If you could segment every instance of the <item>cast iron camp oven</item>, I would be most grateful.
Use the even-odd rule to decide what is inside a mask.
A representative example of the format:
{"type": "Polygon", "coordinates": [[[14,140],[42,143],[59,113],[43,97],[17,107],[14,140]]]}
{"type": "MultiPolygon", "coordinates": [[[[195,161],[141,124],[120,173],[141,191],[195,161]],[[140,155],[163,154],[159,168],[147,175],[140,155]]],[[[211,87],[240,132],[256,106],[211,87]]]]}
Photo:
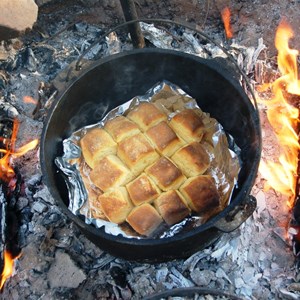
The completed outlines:
{"type": "Polygon", "coordinates": [[[85,236],[102,249],[116,256],[129,260],[153,262],[164,261],[187,256],[212,244],[225,232],[229,232],[235,229],[245,221],[253,212],[256,206],[256,200],[250,194],[257,172],[261,149],[261,137],[258,113],[236,79],[224,64],[215,59],[205,59],[177,51],[152,48],[143,48],[112,55],[95,62],[89,67],[84,69],[77,79],[70,84],[56,100],[51,107],[44,125],[41,141],[41,163],[44,180],[57,204],[67,217],[77,225],[85,236]],[[231,135],[241,150],[241,168],[238,178],[238,182],[233,192],[231,203],[220,213],[201,226],[177,234],[171,237],[160,239],[147,238],[143,239],[129,238],[107,234],[103,228],[98,229],[92,225],[87,225],[82,218],[73,214],[68,208],[69,201],[67,188],[63,174],[59,171],[54,162],[55,158],[63,155],[63,140],[67,138],[75,131],[83,127],[97,122],[109,111],[138,95],[143,95],[154,85],[162,80],[166,80],[178,86],[195,99],[202,110],[209,113],[223,125],[225,132],[231,135]]]}

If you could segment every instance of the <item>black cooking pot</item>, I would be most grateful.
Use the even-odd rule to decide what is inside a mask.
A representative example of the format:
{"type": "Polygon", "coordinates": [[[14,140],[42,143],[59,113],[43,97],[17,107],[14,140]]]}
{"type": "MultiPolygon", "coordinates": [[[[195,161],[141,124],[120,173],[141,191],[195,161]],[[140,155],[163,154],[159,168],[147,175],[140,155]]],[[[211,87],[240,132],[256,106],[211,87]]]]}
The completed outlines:
{"type": "Polygon", "coordinates": [[[251,215],[256,206],[256,200],[249,195],[257,173],[261,149],[261,138],[258,113],[237,81],[223,64],[213,59],[207,60],[191,55],[176,51],[157,49],[139,49],[107,57],[95,63],[70,85],[53,105],[44,126],[41,142],[41,163],[44,180],[56,202],[69,219],[73,221],[89,239],[102,249],[122,258],[139,261],[160,261],[187,256],[211,244],[224,232],[228,232],[235,229],[251,215]],[[63,176],[54,163],[55,158],[63,154],[62,141],[67,138],[76,130],[84,126],[98,122],[107,112],[137,95],[142,95],[160,80],[167,80],[182,88],[185,92],[197,100],[199,106],[203,111],[208,112],[222,124],[226,132],[233,136],[237,144],[241,149],[241,170],[239,174],[237,186],[234,190],[230,205],[205,224],[186,232],[165,239],[133,239],[120,236],[115,236],[105,233],[103,228],[98,229],[90,225],[85,224],[81,218],[72,214],[67,208],[69,202],[67,188],[63,176]]]}

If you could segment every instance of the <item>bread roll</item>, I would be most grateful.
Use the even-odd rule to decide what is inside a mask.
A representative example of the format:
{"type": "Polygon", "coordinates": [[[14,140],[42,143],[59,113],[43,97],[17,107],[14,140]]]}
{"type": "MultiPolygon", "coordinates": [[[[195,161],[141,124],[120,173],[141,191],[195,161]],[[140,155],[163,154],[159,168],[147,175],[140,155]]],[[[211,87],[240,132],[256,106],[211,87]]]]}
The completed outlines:
{"type": "Polygon", "coordinates": [[[202,214],[215,209],[220,206],[220,197],[217,190],[214,180],[211,176],[207,175],[200,175],[198,176],[189,178],[180,188],[180,191],[183,196],[191,209],[199,214],[202,214]]]}
{"type": "Polygon", "coordinates": [[[190,210],[187,204],[184,199],[177,190],[171,190],[161,194],[154,202],[154,205],[157,210],[167,224],[171,226],[172,225],[181,221],[190,214],[190,210]]]}
{"type": "Polygon", "coordinates": [[[202,138],[204,133],[204,125],[200,116],[192,109],[185,109],[174,116],[171,120],[169,124],[173,129],[179,137],[180,137],[185,141],[189,143],[195,141],[199,142],[202,138]]]}
{"type": "Polygon", "coordinates": [[[210,159],[208,154],[202,145],[197,142],[193,142],[178,150],[171,158],[175,163],[183,172],[187,177],[192,177],[203,174],[208,168],[210,164],[210,159]]]}
{"type": "Polygon", "coordinates": [[[127,216],[132,209],[133,207],[125,187],[120,187],[113,190],[107,192],[99,196],[98,199],[102,211],[105,215],[109,221],[119,224],[125,221],[127,216]]]}
{"type": "Polygon", "coordinates": [[[154,183],[146,174],[142,173],[140,176],[126,185],[127,190],[134,205],[140,205],[147,202],[151,202],[158,197],[160,192],[156,185],[154,183]]]}
{"type": "Polygon", "coordinates": [[[154,207],[151,205],[147,203],[141,205],[136,207],[129,213],[127,217],[127,221],[133,229],[137,232],[142,235],[147,236],[151,235],[158,227],[163,221],[161,217],[154,207]]]}
{"type": "Polygon", "coordinates": [[[172,189],[176,189],[184,182],[186,178],[182,173],[180,169],[176,167],[176,165],[167,158],[166,157],[162,157],[158,160],[152,165],[145,169],[146,174],[153,180],[155,184],[157,184],[160,189],[164,191],[170,190],[172,189]]]}
{"type": "Polygon", "coordinates": [[[130,169],[134,174],[138,175],[148,166],[158,159],[159,155],[150,144],[146,137],[141,133],[121,141],[118,145],[117,154],[120,158],[130,169]]]}
{"type": "Polygon", "coordinates": [[[168,157],[170,156],[183,145],[183,143],[177,136],[170,126],[168,126],[167,122],[163,121],[159,123],[148,129],[145,134],[151,142],[155,149],[157,149],[160,154],[168,157]]]}
{"type": "Polygon", "coordinates": [[[124,139],[134,135],[140,133],[139,127],[134,123],[127,118],[123,116],[117,116],[117,117],[107,121],[104,126],[104,128],[113,138],[117,143],[123,140],[124,139]]]}
{"type": "Polygon", "coordinates": [[[147,130],[147,129],[164,120],[167,120],[167,116],[157,108],[154,104],[146,102],[141,102],[137,107],[128,113],[127,117],[131,120],[136,123],[143,132],[147,130]]]}
{"type": "Polygon", "coordinates": [[[130,181],[134,177],[130,171],[122,162],[117,156],[113,155],[109,155],[99,161],[95,167],[90,173],[90,177],[92,182],[104,192],[112,188],[117,187],[124,185],[130,181]]]}
{"type": "Polygon", "coordinates": [[[117,145],[112,138],[104,129],[100,128],[93,128],[86,133],[80,140],[80,144],[82,151],[82,153],[86,163],[93,169],[98,161],[102,158],[110,154],[116,154],[117,149],[117,145]]]}

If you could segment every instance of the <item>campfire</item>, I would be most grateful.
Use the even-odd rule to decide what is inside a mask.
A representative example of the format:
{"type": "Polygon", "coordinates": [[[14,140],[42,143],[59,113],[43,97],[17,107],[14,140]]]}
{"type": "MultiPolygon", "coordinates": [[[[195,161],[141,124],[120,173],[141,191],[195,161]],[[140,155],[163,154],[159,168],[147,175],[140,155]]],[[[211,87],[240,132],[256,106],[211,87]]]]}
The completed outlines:
{"type": "MultiPolygon", "coordinates": [[[[17,138],[19,122],[16,118],[13,121],[11,136],[7,137],[2,137],[1,143],[7,147],[0,149],[1,156],[0,161],[0,177],[2,189],[2,198],[1,221],[1,229],[2,235],[1,239],[3,252],[2,253],[2,261],[3,263],[0,281],[0,289],[1,291],[6,281],[13,273],[14,260],[19,258],[21,255],[17,242],[11,239],[10,235],[11,229],[7,226],[14,225],[9,218],[11,217],[8,212],[10,205],[9,201],[12,201],[12,194],[14,193],[17,186],[17,178],[13,164],[13,159],[18,157],[35,148],[38,144],[38,140],[34,140],[23,146],[17,149],[15,146],[17,138]],[[7,203],[3,202],[7,200],[7,203]]],[[[8,125],[11,123],[7,122],[5,123],[8,125]]]]}
{"type": "Polygon", "coordinates": [[[257,88],[259,92],[263,92],[270,88],[273,96],[271,99],[263,101],[266,106],[266,111],[268,119],[278,140],[280,147],[280,152],[276,162],[262,160],[260,166],[260,171],[270,187],[283,194],[288,197],[287,204],[289,208],[293,208],[296,195],[296,185],[298,177],[298,156],[299,148],[298,135],[296,131],[298,127],[299,117],[299,109],[295,106],[299,102],[292,103],[293,99],[291,95],[300,96],[300,88],[298,76],[297,59],[298,51],[289,47],[289,41],[293,36],[293,32],[287,21],[282,21],[277,30],[275,44],[278,51],[278,66],[281,76],[272,83],[267,83],[257,88]]]}
{"type": "MultiPolygon", "coordinates": [[[[273,46],[268,38],[261,39],[263,32],[252,34],[251,27],[252,20],[256,21],[255,13],[249,15],[249,3],[244,3],[242,8],[232,1],[230,8],[218,2],[215,7],[209,2],[199,9],[202,4],[184,4],[176,0],[177,7],[170,5],[167,9],[141,2],[136,8],[138,15],[151,17],[151,5],[157,15],[173,19],[182,10],[189,11],[187,20],[200,25],[195,27],[201,30],[218,44],[213,44],[188,28],[170,24],[164,25],[140,22],[141,32],[145,38],[146,46],[170,49],[189,53],[211,61],[227,60],[229,53],[246,76],[249,84],[245,84],[243,76],[229,65],[227,70],[241,81],[242,90],[252,99],[249,87],[254,89],[260,116],[262,135],[262,156],[257,177],[247,203],[226,219],[237,221],[256,200],[258,207],[231,232],[222,234],[212,243],[200,250],[181,258],[157,263],[139,262],[116,257],[90,241],[75,224],[67,211],[61,208],[56,198],[50,193],[52,186],[48,184],[40,168],[41,159],[36,150],[41,139],[42,128],[53,111],[49,110],[66,89],[81,73],[73,67],[79,57],[85,56],[81,63],[95,65],[100,57],[109,62],[111,54],[121,51],[133,50],[132,43],[127,31],[117,30],[97,43],[97,39],[116,23],[123,23],[123,14],[116,18],[116,12],[122,8],[115,0],[108,4],[89,2],[89,7],[78,0],[74,6],[66,7],[58,1],[51,0],[45,5],[40,7],[37,25],[20,37],[0,45],[0,87],[0,106],[5,125],[0,122],[0,165],[1,173],[0,214],[1,238],[1,296],[6,299],[28,298],[33,299],[87,298],[112,299],[140,299],[160,294],[164,300],[170,295],[200,297],[208,294],[212,300],[222,296],[229,299],[298,299],[300,287],[297,268],[298,250],[293,252],[292,247],[299,235],[298,210],[297,201],[299,191],[298,180],[298,154],[299,84],[297,64],[298,51],[290,45],[299,34],[289,21],[282,21],[272,34],[275,39],[277,63],[268,51],[273,46]],[[100,13],[114,21],[99,25],[93,20],[90,6],[100,13]]],[[[92,114],[95,118],[111,105],[111,100],[100,107],[87,103],[84,109],[90,112],[81,119],[64,120],[59,117],[57,124],[69,123],[72,129],[79,122],[90,122],[92,114]]],[[[53,174],[53,182],[64,183],[56,170],[53,174]]],[[[106,72],[98,81],[105,82],[110,73],[106,72]]],[[[49,140],[49,145],[55,145],[60,136],[49,140]]],[[[67,117],[75,107],[62,113],[67,117]]],[[[265,13],[266,7],[261,2],[261,11],[265,13]]],[[[120,72],[121,67],[116,65],[115,72],[120,72]]],[[[64,187],[59,193],[68,194],[64,187]]],[[[86,95],[80,95],[84,101],[86,95]]],[[[154,246],[150,252],[156,251],[154,246]]]]}

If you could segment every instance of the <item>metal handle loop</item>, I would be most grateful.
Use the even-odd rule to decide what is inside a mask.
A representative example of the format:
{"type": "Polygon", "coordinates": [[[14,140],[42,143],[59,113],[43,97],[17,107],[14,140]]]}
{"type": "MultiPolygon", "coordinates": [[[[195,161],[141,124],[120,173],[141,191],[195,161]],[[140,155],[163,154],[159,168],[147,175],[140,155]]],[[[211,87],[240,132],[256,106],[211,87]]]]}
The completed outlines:
{"type": "Polygon", "coordinates": [[[249,194],[241,204],[232,209],[226,217],[219,220],[214,224],[214,227],[223,232],[228,233],[233,231],[239,227],[242,224],[252,215],[255,210],[257,206],[257,201],[255,197],[249,194]]]}
{"type": "Polygon", "coordinates": [[[184,27],[193,31],[200,35],[204,39],[218,47],[227,55],[230,61],[241,75],[246,84],[249,91],[253,100],[253,104],[256,111],[258,111],[258,107],[256,98],[248,79],[245,73],[241,70],[233,56],[229,53],[227,49],[204,33],[196,28],[194,25],[182,23],[177,21],[170,20],[164,19],[146,19],[143,18],[139,19],[128,21],[118,25],[111,29],[107,31],[102,35],[83,52],[79,57],[75,66],[75,70],[78,71],[81,69],[81,62],[84,56],[95,46],[103,39],[111,33],[125,26],[139,22],[152,23],[162,23],[180,26],[184,27]]]}

